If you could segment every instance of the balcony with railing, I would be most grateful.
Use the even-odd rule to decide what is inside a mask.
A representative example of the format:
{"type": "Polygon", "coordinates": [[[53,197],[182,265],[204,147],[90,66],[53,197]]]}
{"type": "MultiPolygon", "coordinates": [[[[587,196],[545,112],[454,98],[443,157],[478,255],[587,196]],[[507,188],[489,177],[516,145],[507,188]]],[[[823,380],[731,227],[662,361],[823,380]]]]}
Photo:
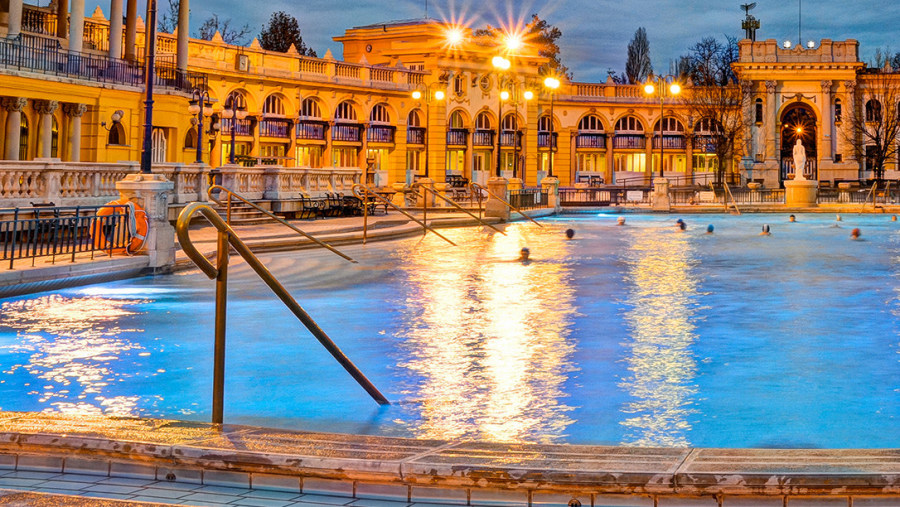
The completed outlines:
{"type": "Polygon", "coordinates": [[[490,147],[494,146],[494,131],[488,130],[478,129],[473,134],[473,145],[476,146],[482,147],[486,146],[490,147]]]}
{"type": "Polygon", "coordinates": [[[606,149],[606,135],[599,133],[579,133],[576,137],[576,148],[591,149],[606,149]]]}
{"type": "Polygon", "coordinates": [[[694,152],[703,153],[715,153],[717,144],[717,140],[715,136],[705,135],[697,135],[692,139],[693,149],[694,152]]]}
{"type": "Polygon", "coordinates": [[[505,130],[501,131],[500,138],[500,143],[502,147],[514,147],[521,148],[522,132],[518,131],[505,130]]]}
{"type": "Polygon", "coordinates": [[[383,125],[371,125],[366,131],[366,138],[369,143],[381,143],[390,144],[394,143],[394,139],[396,127],[383,125]]]}
{"type": "Polygon", "coordinates": [[[57,16],[52,12],[28,5],[24,5],[22,16],[22,31],[38,34],[55,36],[57,32],[57,16]]]}
{"type": "Polygon", "coordinates": [[[613,139],[613,147],[616,149],[645,149],[646,145],[646,137],[642,134],[616,134],[613,139]]]}
{"type": "Polygon", "coordinates": [[[361,142],[361,136],[362,126],[358,124],[335,124],[331,129],[332,140],[342,142],[361,142]]]}
{"type": "Polygon", "coordinates": [[[465,146],[467,143],[467,139],[468,133],[467,129],[462,128],[451,128],[447,130],[447,145],[460,146],[465,146]]]}
{"type": "Polygon", "coordinates": [[[327,127],[327,122],[319,120],[298,120],[295,128],[296,138],[299,140],[314,140],[325,141],[325,131],[327,127]]]}
{"type": "Polygon", "coordinates": [[[231,135],[232,125],[234,125],[236,120],[235,135],[238,136],[253,136],[252,122],[250,118],[240,119],[237,120],[233,119],[221,119],[221,133],[224,135],[231,135]]]}
{"type": "Polygon", "coordinates": [[[424,145],[425,141],[426,129],[422,127],[408,127],[407,132],[407,144],[424,145]]]}
{"type": "Polygon", "coordinates": [[[265,118],[260,121],[259,128],[260,136],[263,137],[286,138],[290,138],[292,121],[288,119],[274,118],[265,118]]]}
{"type": "MultiPolygon", "coordinates": [[[[538,131],[538,148],[549,148],[551,140],[551,133],[546,131],[538,131]]],[[[552,132],[552,147],[555,151],[557,148],[558,136],[558,132],[552,132]]]]}
{"type": "MultiPolygon", "coordinates": [[[[686,141],[684,135],[664,135],[662,138],[662,148],[668,150],[670,149],[675,150],[684,150],[686,146],[686,141]]],[[[652,138],[652,149],[660,149],[660,137],[657,135],[652,138]]]]}

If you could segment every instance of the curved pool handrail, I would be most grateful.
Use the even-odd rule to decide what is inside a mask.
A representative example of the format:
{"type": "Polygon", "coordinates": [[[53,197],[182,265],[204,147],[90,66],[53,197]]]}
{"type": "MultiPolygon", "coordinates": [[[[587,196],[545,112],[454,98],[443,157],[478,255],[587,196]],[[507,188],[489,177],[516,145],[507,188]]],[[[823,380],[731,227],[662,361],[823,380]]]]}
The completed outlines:
{"type": "Polygon", "coordinates": [[[479,217],[467,210],[461,207],[459,204],[443,195],[433,188],[423,185],[420,183],[415,183],[409,188],[415,192],[417,187],[423,189],[427,192],[431,192],[432,194],[450,204],[457,209],[467,214],[476,219],[479,223],[492,229],[506,236],[505,232],[485,222],[479,217]]]}
{"type": "Polygon", "coordinates": [[[522,216],[526,218],[540,227],[544,226],[538,222],[518,208],[513,205],[489,190],[486,186],[481,185],[475,182],[471,182],[470,185],[473,189],[479,190],[483,190],[484,192],[500,201],[509,208],[513,211],[517,212],[522,216]]]}
{"type": "Polygon", "coordinates": [[[401,208],[395,205],[389,200],[378,194],[373,190],[364,184],[358,183],[352,186],[353,194],[363,202],[364,224],[364,244],[367,234],[367,228],[368,206],[367,201],[368,197],[372,197],[386,205],[391,207],[422,226],[424,230],[430,231],[454,246],[458,246],[454,242],[439,233],[431,227],[416,218],[401,208]],[[364,195],[360,195],[359,190],[364,190],[364,195]]]}
{"type": "Polygon", "coordinates": [[[230,227],[231,203],[231,196],[263,213],[270,218],[281,223],[310,240],[349,261],[353,263],[357,263],[357,261],[328,244],[316,238],[283,219],[266,210],[242,196],[241,194],[220,185],[216,184],[209,187],[207,191],[209,199],[221,207],[226,207],[227,211],[227,218],[226,222],[230,227]],[[226,206],[218,199],[212,195],[214,190],[227,193],[229,198],[226,206]]]}
{"type": "Polygon", "coordinates": [[[382,406],[390,403],[327,335],[241,239],[237,235],[233,229],[206,203],[194,202],[187,205],[179,215],[176,224],[176,233],[181,247],[188,257],[211,279],[216,279],[215,341],[213,395],[213,411],[212,422],[218,424],[223,423],[224,389],[224,358],[227,288],[227,269],[230,251],[229,246],[235,249],[251,268],[312,334],[376,402],[382,406]],[[190,237],[189,227],[192,216],[199,211],[217,230],[217,262],[215,266],[195,247],[190,237]]]}

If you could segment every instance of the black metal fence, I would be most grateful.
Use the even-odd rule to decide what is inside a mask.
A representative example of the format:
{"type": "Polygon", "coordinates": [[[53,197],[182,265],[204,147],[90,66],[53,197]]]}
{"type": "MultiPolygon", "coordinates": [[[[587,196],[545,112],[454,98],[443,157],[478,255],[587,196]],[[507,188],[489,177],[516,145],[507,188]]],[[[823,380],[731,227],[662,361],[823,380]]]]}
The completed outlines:
{"type": "Polygon", "coordinates": [[[51,263],[58,257],[68,257],[74,262],[78,253],[89,253],[100,252],[108,254],[124,250],[131,240],[128,224],[129,207],[125,205],[107,206],[104,215],[99,214],[101,207],[47,207],[0,209],[0,263],[7,264],[9,269],[13,269],[15,260],[32,259],[32,266],[38,257],[51,257],[51,263]]]}
{"type": "Polygon", "coordinates": [[[547,192],[535,188],[533,189],[510,190],[509,195],[509,201],[511,205],[521,210],[526,210],[546,207],[548,204],[548,197],[547,192]]]}
{"type": "Polygon", "coordinates": [[[650,204],[651,189],[645,188],[641,189],[633,188],[559,188],[560,206],[576,207],[581,206],[606,206],[650,204]]]}

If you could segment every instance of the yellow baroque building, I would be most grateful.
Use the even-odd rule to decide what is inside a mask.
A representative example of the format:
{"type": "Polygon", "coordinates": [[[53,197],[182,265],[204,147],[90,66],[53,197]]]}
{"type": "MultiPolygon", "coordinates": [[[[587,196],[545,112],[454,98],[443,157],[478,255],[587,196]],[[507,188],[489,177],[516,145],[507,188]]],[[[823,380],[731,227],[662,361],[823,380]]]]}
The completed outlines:
{"type": "MultiPolygon", "coordinates": [[[[318,58],[262,50],[255,39],[248,48],[225,44],[218,34],[209,42],[175,34],[158,34],[151,142],[152,162],[171,169],[201,162],[215,168],[235,162],[243,166],[324,169],[357,168],[372,185],[387,186],[426,176],[440,182],[453,175],[481,182],[494,175],[521,178],[526,186],[535,186],[551,171],[562,183],[645,185],[661,170],[667,178],[702,184],[711,181],[720,161],[705,140],[714,135],[712,123],[692,116],[689,97],[661,100],[633,84],[563,82],[557,90],[547,88],[538,70],[546,61],[532,47],[502,54],[510,65],[504,70],[491,64],[499,49],[494,42],[477,38],[467,29],[452,44],[447,40],[451,25],[430,18],[352,28],[334,39],[343,44],[343,62],[328,53],[318,58]],[[197,90],[208,94],[201,130],[189,106],[197,90]]],[[[112,23],[97,9],[91,17],[79,16],[84,0],[72,0],[71,14],[65,1],[38,8],[16,0],[0,0],[0,169],[81,163],[133,169],[141,155],[145,119],[144,72],[145,26],[136,12],[136,0],[111,0],[112,23]]],[[[822,41],[814,47],[786,49],[773,40],[740,42],[740,59],[733,67],[740,81],[744,127],[723,165],[728,178],[740,184],[753,180],[775,187],[794,174],[789,152],[797,134],[787,127],[799,121],[806,125],[807,176],[821,181],[852,180],[870,177],[871,166],[842,132],[848,112],[868,108],[878,80],[859,60],[857,41],[822,41]]],[[[7,176],[0,198],[15,197],[7,176]]],[[[896,160],[889,160],[885,177],[896,177],[896,160]]]]}

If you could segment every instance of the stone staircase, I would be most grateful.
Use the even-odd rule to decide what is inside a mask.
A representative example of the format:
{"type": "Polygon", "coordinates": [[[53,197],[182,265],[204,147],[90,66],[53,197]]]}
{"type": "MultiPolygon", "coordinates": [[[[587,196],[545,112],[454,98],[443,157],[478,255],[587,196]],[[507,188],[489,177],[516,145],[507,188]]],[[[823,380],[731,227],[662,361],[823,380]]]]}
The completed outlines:
{"type": "MultiPolygon", "coordinates": [[[[271,223],[272,219],[260,211],[247,204],[240,202],[232,202],[231,209],[231,225],[235,226],[246,225],[253,225],[271,223]]],[[[220,206],[213,203],[212,206],[224,220],[227,219],[227,211],[225,206],[220,206]]],[[[257,202],[257,204],[266,209],[265,202],[257,202]]]]}

